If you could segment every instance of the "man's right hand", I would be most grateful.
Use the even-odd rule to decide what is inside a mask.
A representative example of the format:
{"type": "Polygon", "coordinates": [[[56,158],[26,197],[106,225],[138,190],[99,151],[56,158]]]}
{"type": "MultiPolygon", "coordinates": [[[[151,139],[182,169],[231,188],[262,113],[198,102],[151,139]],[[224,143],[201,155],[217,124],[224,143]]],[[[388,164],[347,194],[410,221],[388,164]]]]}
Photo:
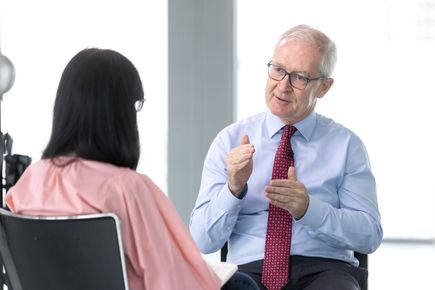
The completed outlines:
{"type": "Polygon", "coordinates": [[[252,172],[253,168],[253,155],[255,151],[254,145],[250,144],[249,135],[243,135],[241,139],[241,143],[238,147],[234,148],[229,152],[227,154],[226,166],[227,166],[228,185],[231,192],[237,197],[239,197],[252,172]]]}

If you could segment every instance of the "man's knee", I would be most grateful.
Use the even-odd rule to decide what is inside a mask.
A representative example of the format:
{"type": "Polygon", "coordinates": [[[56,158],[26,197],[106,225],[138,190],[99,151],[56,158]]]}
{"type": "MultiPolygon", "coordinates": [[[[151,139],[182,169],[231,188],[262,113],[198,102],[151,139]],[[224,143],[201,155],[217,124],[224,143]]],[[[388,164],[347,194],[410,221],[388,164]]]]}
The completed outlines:
{"type": "Polygon", "coordinates": [[[318,289],[327,290],[361,290],[360,284],[355,276],[345,271],[339,270],[330,270],[321,273],[316,276],[307,287],[303,288],[305,290],[314,290],[318,289]]]}

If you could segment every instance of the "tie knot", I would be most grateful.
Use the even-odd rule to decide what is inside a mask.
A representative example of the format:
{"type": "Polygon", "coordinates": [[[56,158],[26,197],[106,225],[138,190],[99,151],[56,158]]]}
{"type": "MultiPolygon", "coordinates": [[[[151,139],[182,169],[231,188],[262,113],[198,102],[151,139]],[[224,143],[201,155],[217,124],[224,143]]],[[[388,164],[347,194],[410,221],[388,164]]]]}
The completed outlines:
{"type": "Polygon", "coordinates": [[[283,128],[283,131],[281,139],[288,139],[298,130],[293,126],[289,125],[285,125],[283,128]]]}

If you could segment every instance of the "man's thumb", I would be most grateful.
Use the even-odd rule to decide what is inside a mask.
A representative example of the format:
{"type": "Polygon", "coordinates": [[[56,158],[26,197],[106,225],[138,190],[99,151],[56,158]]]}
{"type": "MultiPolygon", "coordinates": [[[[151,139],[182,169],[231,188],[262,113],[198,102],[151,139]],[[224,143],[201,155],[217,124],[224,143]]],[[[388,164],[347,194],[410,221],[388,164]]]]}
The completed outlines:
{"type": "Polygon", "coordinates": [[[295,168],[292,166],[290,166],[288,170],[288,179],[293,181],[297,181],[297,179],[295,175],[295,168]]]}
{"type": "Polygon", "coordinates": [[[248,144],[250,143],[249,136],[245,134],[245,136],[244,134],[241,138],[241,144],[248,144]]]}

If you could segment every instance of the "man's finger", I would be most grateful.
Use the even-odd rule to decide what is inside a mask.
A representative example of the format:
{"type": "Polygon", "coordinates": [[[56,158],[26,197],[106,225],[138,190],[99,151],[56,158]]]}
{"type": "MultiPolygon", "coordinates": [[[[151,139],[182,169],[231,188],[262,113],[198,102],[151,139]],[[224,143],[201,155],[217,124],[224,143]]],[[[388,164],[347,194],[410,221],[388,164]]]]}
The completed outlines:
{"type": "Polygon", "coordinates": [[[297,179],[295,175],[295,168],[292,166],[290,166],[288,170],[288,179],[293,181],[297,181],[297,179]]]}
{"type": "Polygon", "coordinates": [[[241,144],[248,144],[250,143],[249,136],[245,134],[245,136],[244,134],[241,138],[241,144]]]}

